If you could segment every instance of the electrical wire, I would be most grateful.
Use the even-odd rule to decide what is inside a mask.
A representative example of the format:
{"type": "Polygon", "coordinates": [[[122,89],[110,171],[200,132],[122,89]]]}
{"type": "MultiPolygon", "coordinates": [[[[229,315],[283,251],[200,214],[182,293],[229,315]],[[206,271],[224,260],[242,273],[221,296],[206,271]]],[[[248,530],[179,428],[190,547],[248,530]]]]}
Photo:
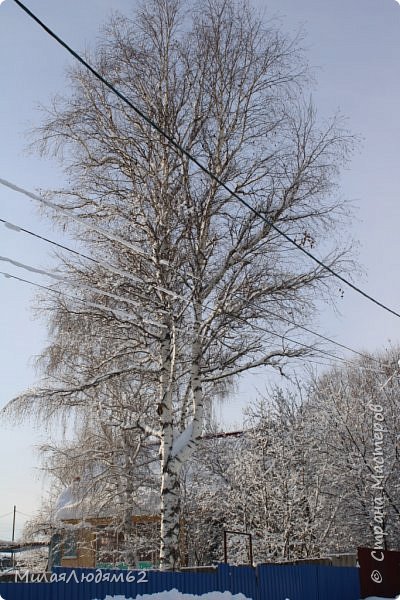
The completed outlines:
{"type": "MultiPolygon", "coordinates": [[[[0,178],[0,184],[33,199],[50,208],[58,211],[64,214],[68,218],[89,230],[101,235],[112,241],[119,243],[149,261],[154,262],[151,256],[136,245],[131,243],[116,235],[104,229],[94,225],[77,217],[69,211],[48,200],[45,199],[37,194],[28,191],[18,186],[7,180],[0,178]]],[[[159,261],[163,264],[168,265],[167,261],[159,261]]]]}
{"type": "MultiPolygon", "coordinates": [[[[132,315],[126,312],[99,304],[91,302],[55,289],[48,286],[45,286],[0,270],[0,274],[7,278],[12,279],[49,291],[53,293],[82,303],[91,307],[109,312],[120,318],[129,321],[138,326],[138,323],[132,319],[132,315]]],[[[143,323],[155,326],[160,328],[164,327],[163,325],[146,319],[142,319],[143,323]]]]}
{"type": "MultiPolygon", "coordinates": [[[[251,326],[263,332],[273,336],[279,338],[283,341],[285,341],[302,346],[303,347],[312,351],[316,351],[314,347],[308,344],[294,340],[290,338],[285,335],[274,332],[263,327],[258,325],[254,324],[251,326]]],[[[347,362],[346,360],[331,353],[322,349],[318,349],[318,353],[325,355],[334,359],[339,360],[343,362],[347,362]]],[[[246,321],[243,319],[244,323],[246,321]]],[[[293,357],[294,359],[297,357],[293,357]]]]}
{"type": "MultiPolygon", "coordinates": [[[[0,256],[0,262],[7,262],[17,267],[30,272],[35,273],[49,277],[61,283],[64,283],[70,285],[77,285],[61,276],[46,270],[30,266],[5,256],[0,256]]],[[[79,287],[117,300],[130,304],[136,307],[141,306],[136,301],[114,294],[102,289],[87,285],[83,283],[79,283],[79,287]]]]}
{"type": "MultiPolygon", "coordinates": [[[[0,255],[0,262],[7,262],[15,266],[24,270],[42,275],[44,275],[53,279],[60,283],[64,283],[68,285],[74,285],[74,283],[63,277],[54,273],[25,264],[10,258],[6,257],[0,255]]],[[[139,303],[135,301],[107,291],[103,289],[87,285],[83,283],[79,283],[79,287],[116,300],[130,304],[136,307],[142,307],[139,303]]],[[[146,322],[162,327],[166,327],[165,326],[151,321],[146,322]]]]}
{"type": "MultiPolygon", "coordinates": [[[[110,265],[67,246],[24,228],[20,226],[0,218],[0,221],[9,229],[16,232],[22,232],[59,248],[67,251],[96,264],[116,275],[122,275],[127,278],[132,280],[136,283],[143,283],[143,281],[136,277],[125,271],[121,271],[110,265]]],[[[35,268],[29,267],[30,270],[53,277],[52,274],[35,268]]],[[[132,303],[131,299],[127,299],[120,296],[113,295],[112,297],[123,301],[132,303]]],[[[17,266],[24,268],[27,266],[13,261],[16,267],[17,266]]],[[[158,287],[149,283],[145,285],[150,285],[156,289],[160,289],[158,287]]],[[[165,312],[161,308],[159,312],[165,312]]],[[[66,283],[71,284],[67,280],[66,283]]],[[[97,290],[99,291],[104,292],[101,290],[97,290]]]]}
{"type": "MultiPolygon", "coordinates": [[[[263,327],[262,326],[253,324],[252,326],[257,329],[268,334],[273,336],[278,337],[283,341],[287,341],[301,346],[314,352],[327,356],[336,361],[339,361],[346,364],[359,367],[359,368],[377,373],[384,373],[384,371],[375,369],[371,369],[363,365],[358,365],[355,363],[344,358],[335,355],[323,349],[319,349],[316,351],[314,347],[310,345],[304,343],[290,338],[285,335],[274,332],[263,327]]],[[[308,357],[293,357],[293,359],[296,360],[296,358],[307,359],[308,357]]],[[[364,355],[364,357],[371,358],[367,355],[364,355]]],[[[320,357],[324,359],[324,356],[320,357]]],[[[390,364],[385,366],[391,366],[390,364]]],[[[240,321],[240,317],[238,317],[240,321]]],[[[244,319],[241,320],[246,321],[244,319]]]]}
{"type": "Polygon", "coordinates": [[[263,309],[265,313],[269,314],[274,317],[290,324],[309,333],[341,348],[349,351],[361,357],[378,363],[382,366],[391,366],[381,362],[380,360],[370,355],[363,353],[352,348],[342,343],[336,341],[324,335],[312,330],[307,327],[297,323],[283,316],[278,315],[275,313],[267,309],[263,309]]]}
{"type": "Polygon", "coordinates": [[[87,69],[112,92],[122,101],[127,105],[141,118],[167,140],[171,146],[180,153],[184,155],[214,181],[249,210],[310,259],[333,276],[350,288],[370,301],[386,311],[400,318],[400,313],[381,302],[354,284],[349,280],[335,271],[333,268],[327,265],[282,230],[272,221],[251,205],[197,159],[145,113],[133,103],[112,84],[105,78],[42,21],[19,0],[13,1],[49,35],[58,43],[81,64],[87,69]]]}
{"type": "Polygon", "coordinates": [[[32,518],[30,517],[34,517],[37,515],[33,514],[28,514],[18,510],[16,510],[16,513],[24,516],[27,517],[32,518]]]}
{"type": "Polygon", "coordinates": [[[66,246],[53,240],[51,240],[41,235],[24,228],[20,226],[0,218],[0,222],[2,222],[5,226],[7,228],[15,232],[22,232],[46,242],[65,250],[90,261],[100,264],[103,264],[97,260],[76,250],[66,246]]]}
{"type": "MultiPolygon", "coordinates": [[[[325,358],[327,355],[331,360],[338,361],[347,365],[377,373],[382,373],[384,372],[375,369],[371,369],[337,356],[321,349],[316,350],[311,346],[285,336],[260,327],[261,326],[255,326],[259,329],[271,335],[278,337],[282,340],[291,342],[307,348],[313,351],[315,356],[321,355],[320,358],[325,358]]],[[[34,287],[40,288],[73,300],[78,301],[86,305],[110,312],[119,315],[123,311],[118,311],[102,305],[92,303],[85,300],[60,291],[31,281],[2,271],[0,271],[0,274],[8,278],[16,280],[34,287]]],[[[297,358],[325,366],[329,368],[333,365],[323,363],[319,363],[307,356],[297,357],[297,358]]],[[[136,324],[128,313],[124,313],[124,318],[136,324]]],[[[151,324],[159,326],[161,325],[149,322],[151,324]]]]}
{"type": "MultiPolygon", "coordinates": [[[[25,233],[48,243],[86,259],[94,262],[104,268],[108,269],[115,274],[121,275],[132,278],[130,274],[124,271],[117,270],[109,265],[71,248],[40,235],[32,231],[0,218],[0,222],[13,231],[25,233]]],[[[341,348],[349,351],[359,356],[378,363],[383,366],[391,366],[382,364],[380,360],[372,356],[365,354],[332,339],[295,322],[286,317],[277,314],[264,308],[264,312],[278,319],[286,322],[292,325],[341,348]]],[[[137,303],[125,298],[99,290],[90,286],[82,286],[98,292],[103,293],[123,302],[128,302],[138,306],[137,303]]],[[[42,270],[30,267],[21,263],[7,259],[12,262],[17,266],[33,271],[53,277],[52,274],[42,270]]],[[[69,281],[57,276],[56,278],[61,280],[69,284],[69,281]]],[[[133,278],[136,282],[139,279],[133,276],[133,278]]],[[[159,312],[166,312],[161,310],[159,312]]]]}
{"type": "MultiPolygon", "coordinates": [[[[85,305],[110,312],[118,316],[122,316],[132,322],[132,316],[124,311],[118,309],[114,309],[70,295],[50,287],[46,286],[0,271],[6,278],[11,278],[19,281],[83,303],[85,305]]],[[[383,372],[360,365],[321,349],[317,350],[312,346],[278,333],[272,331],[258,325],[251,325],[261,331],[285,341],[299,345],[316,353],[323,356],[320,358],[328,357],[332,360],[373,372],[379,373],[383,372]]],[[[305,330],[306,331],[342,348],[344,348],[369,360],[373,360],[384,366],[391,366],[382,364],[378,359],[361,353],[349,347],[339,343],[325,336],[293,322],[270,311],[266,311],[274,316],[305,330]]],[[[326,363],[319,363],[308,357],[302,356],[302,360],[329,367],[326,363]]],[[[31,270],[51,276],[53,275],[42,270],[29,268],[31,270]]],[[[142,322],[160,327],[160,324],[146,320],[142,322]]],[[[10,261],[19,266],[24,267],[23,263],[16,263],[16,261],[10,261]]],[[[52,242],[46,239],[46,241],[52,242]]],[[[90,288],[96,290],[95,288],[90,288]]]]}
{"type": "MultiPolygon", "coordinates": [[[[341,363],[345,363],[348,367],[355,368],[360,370],[382,375],[384,375],[387,373],[385,371],[359,364],[356,362],[346,359],[339,357],[335,357],[337,358],[331,360],[341,361],[341,363]]],[[[305,361],[315,365],[322,366],[327,368],[331,368],[336,365],[332,364],[332,362],[329,363],[325,362],[325,363],[315,360],[311,357],[307,356],[302,356],[301,359],[302,362],[305,361]]],[[[393,368],[395,367],[392,365],[387,365],[393,368]]],[[[320,357],[322,359],[326,357],[320,357]]]]}
{"type": "MultiPolygon", "coordinates": [[[[186,299],[177,294],[161,286],[149,282],[145,282],[141,279],[127,272],[119,269],[64,245],[19,226],[0,218],[0,221],[9,229],[16,232],[22,232],[32,236],[55,246],[68,251],[85,259],[91,261],[116,275],[123,276],[131,280],[135,283],[139,283],[150,286],[155,289],[175,298],[186,299]]],[[[10,188],[35,200],[47,204],[49,203],[39,196],[21,188],[4,179],[0,179],[0,184],[10,188]]],[[[65,212],[62,208],[52,203],[52,208],[65,212]]],[[[78,223],[87,227],[88,224],[79,219],[75,219],[78,223]]],[[[160,312],[163,312],[160,308],[160,312]]]]}
{"type": "Polygon", "coordinates": [[[9,516],[13,515],[13,511],[9,511],[11,512],[1,515],[0,514],[0,518],[5,518],[9,516]]]}
{"type": "MultiPolygon", "coordinates": [[[[84,304],[87,306],[106,311],[116,315],[136,324],[132,319],[132,315],[123,311],[111,308],[76,297],[56,289],[36,283],[26,279],[1,271],[0,272],[3,276],[40,288],[84,304]]],[[[378,373],[384,372],[376,369],[371,369],[330,353],[322,349],[317,350],[312,346],[299,341],[291,339],[284,335],[276,333],[257,325],[251,325],[261,331],[270,335],[277,337],[283,341],[287,341],[306,348],[314,352],[314,354],[318,355],[322,358],[328,357],[332,360],[366,370],[378,373]]],[[[301,357],[293,357],[293,359],[300,358],[309,362],[315,362],[309,357],[303,356],[301,357]]],[[[144,323],[160,327],[161,325],[151,321],[143,320],[144,323]]],[[[332,343],[336,343],[335,341],[328,338],[323,338],[332,343]]],[[[329,364],[321,363],[314,363],[329,367],[329,364]]],[[[374,358],[367,355],[361,355],[369,359],[374,358]]],[[[353,350],[353,352],[358,352],[353,350]]]]}

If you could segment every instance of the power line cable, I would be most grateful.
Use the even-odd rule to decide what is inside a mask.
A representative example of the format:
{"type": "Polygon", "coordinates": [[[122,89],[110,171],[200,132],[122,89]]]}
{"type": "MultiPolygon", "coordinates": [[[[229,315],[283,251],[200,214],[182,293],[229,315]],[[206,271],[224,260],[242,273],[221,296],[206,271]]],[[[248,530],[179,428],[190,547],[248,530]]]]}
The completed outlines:
{"type": "MultiPolygon", "coordinates": [[[[0,274],[7,278],[14,279],[21,282],[49,291],[53,293],[82,303],[93,308],[94,308],[109,312],[113,314],[118,318],[122,318],[131,322],[136,325],[138,325],[138,323],[132,319],[132,315],[122,310],[109,307],[80,298],[41,284],[36,283],[31,281],[0,270],[0,274]]],[[[163,327],[163,325],[146,319],[141,319],[142,323],[149,324],[158,327],[163,327]]]]}
{"type": "Polygon", "coordinates": [[[22,515],[26,517],[34,517],[37,515],[33,514],[28,514],[18,510],[16,510],[16,513],[22,515]]]}
{"type": "MultiPolygon", "coordinates": [[[[117,275],[126,277],[136,283],[150,286],[175,298],[186,299],[169,290],[164,287],[150,282],[146,282],[130,273],[121,270],[108,264],[45,237],[0,218],[0,221],[8,228],[13,231],[25,233],[61,248],[93,262],[117,275]]],[[[45,200],[40,196],[29,191],[19,187],[8,181],[0,178],[0,184],[46,205],[50,205],[54,209],[65,213],[68,212],[56,205],[45,200]]],[[[73,220],[87,228],[103,233],[104,230],[95,227],[71,215],[68,216],[73,220]]],[[[114,240],[130,247],[135,248],[129,242],[113,236],[114,240]]],[[[109,234],[104,234],[109,236],[109,234]]]]}
{"type": "MultiPolygon", "coordinates": [[[[339,361],[349,367],[377,374],[384,375],[386,374],[386,372],[378,369],[359,364],[356,362],[346,359],[339,357],[332,359],[333,360],[339,361]]],[[[337,365],[330,363],[325,362],[325,363],[320,362],[315,360],[311,357],[307,356],[302,356],[300,360],[304,361],[321,366],[329,368],[336,367],[337,365]]],[[[318,357],[317,355],[317,359],[318,358],[324,359],[324,356],[318,357]]],[[[393,365],[385,365],[392,368],[393,368],[393,365]]]]}
{"type": "MultiPolygon", "coordinates": [[[[0,221],[8,228],[13,231],[25,233],[67,251],[93,262],[104,268],[109,270],[115,274],[124,276],[138,281],[138,279],[127,272],[118,270],[111,266],[69,247],[43,236],[1,218],[0,221]]],[[[309,333],[341,348],[349,351],[359,356],[378,363],[383,366],[382,362],[374,357],[363,353],[308,328],[286,317],[277,314],[264,308],[264,312],[278,319],[286,322],[309,333]]],[[[30,267],[9,259],[6,259],[17,266],[52,277],[52,274],[42,270],[30,267]]],[[[123,297],[112,294],[111,297],[118,300],[131,303],[138,307],[137,303],[123,297]]],[[[97,292],[97,289],[90,286],[82,286],[97,292]]],[[[69,280],[61,279],[66,283],[70,284],[69,280]]],[[[98,291],[107,295],[111,295],[101,290],[98,291]]],[[[0,256],[0,261],[4,258],[0,256]]],[[[160,312],[164,312],[160,308],[160,312]]]]}
{"type": "MultiPolygon", "coordinates": [[[[122,317],[127,320],[137,325],[137,323],[133,321],[130,314],[119,310],[110,308],[103,305],[93,303],[47,286],[42,285],[20,277],[1,271],[0,274],[7,278],[13,279],[32,286],[49,291],[55,294],[77,301],[94,308],[107,311],[114,314],[118,317],[122,317]]],[[[317,355],[323,355],[319,358],[324,358],[326,356],[336,361],[355,367],[377,373],[384,373],[376,369],[370,369],[366,367],[337,356],[321,349],[315,350],[314,347],[269,330],[260,326],[256,325],[257,329],[286,341],[302,346],[313,351],[317,355]]],[[[312,357],[303,356],[301,357],[294,357],[294,359],[298,358],[302,360],[306,360],[310,362],[316,362],[310,358],[312,357]]],[[[144,320],[144,322],[159,327],[161,325],[154,322],[144,320]]],[[[321,363],[325,366],[329,367],[330,365],[321,363]]]]}
{"type": "MultiPolygon", "coordinates": [[[[308,344],[294,340],[290,338],[285,335],[274,332],[263,327],[256,325],[252,325],[257,329],[268,334],[279,338],[283,341],[287,341],[291,343],[299,345],[303,347],[312,351],[316,351],[314,347],[308,344]]],[[[339,360],[343,362],[347,362],[346,360],[331,353],[325,350],[319,349],[318,348],[317,352],[332,358],[336,360],[339,360]]],[[[301,358],[299,357],[292,357],[295,358],[301,358]]]]}
{"type": "MultiPolygon", "coordinates": [[[[5,256],[0,256],[0,262],[7,262],[17,267],[33,273],[35,273],[49,277],[61,283],[64,283],[70,285],[77,285],[61,276],[46,270],[30,266],[5,256]]],[[[128,303],[136,307],[141,306],[136,301],[114,294],[102,289],[87,285],[83,283],[79,283],[79,288],[88,290],[114,299],[120,301],[128,303]]]]}
{"type": "Polygon", "coordinates": [[[13,511],[11,511],[5,514],[1,515],[0,514],[0,518],[5,518],[9,516],[13,515],[13,511]]]}
{"type": "MultiPolygon", "coordinates": [[[[90,302],[54,289],[8,273],[0,271],[0,274],[7,278],[13,279],[31,286],[50,291],[51,292],[73,300],[78,301],[88,306],[114,313],[118,316],[121,315],[126,319],[136,324],[128,313],[122,313],[122,311],[115,310],[108,307],[90,302]]],[[[283,340],[289,341],[293,343],[301,345],[314,351],[317,358],[319,354],[323,354],[322,358],[329,357],[335,361],[339,361],[348,365],[363,369],[367,368],[322,350],[315,351],[313,347],[291,339],[283,335],[263,329],[265,332],[278,337],[283,340]]],[[[304,355],[303,357],[293,357],[312,362],[317,362],[304,355]]],[[[381,371],[370,369],[366,369],[378,373],[382,373],[381,371]]],[[[323,364],[323,366],[332,366],[328,364],[323,364]]]]}
{"type": "MultiPolygon", "coordinates": [[[[43,236],[22,227],[0,218],[0,221],[9,229],[16,232],[22,232],[32,236],[74,254],[87,260],[91,261],[116,275],[123,276],[131,280],[136,283],[140,283],[144,285],[149,285],[153,288],[166,293],[175,297],[185,299],[178,295],[163,287],[150,282],[146,282],[126,271],[123,271],[109,264],[94,258],[76,250],[43,236]]],[[[161,313],[166,311],[159,309],[161,313]]],[[[0,180],[1,184],[4,180],[0,180]]]]}
{"type": "MultiPolygon", "coordinates": [[[[127,278],[130,279],[136,283],[142,283],[146,285],[150,285],[156,289],[160,289],[159,287],[153,284],[147,283],[137,277],[134,276],[126,271],[122,271],[104,262],[55,241],[15,224],[0,218],[0,220],[9,230],[17,232],[21,232],[46,242],[59,248],[67,251],[94,263],[116,275],[122,275],[127,278]]],[[[158,310],[161,312],[166,312],[161,309],[158,310]]],[[[120,299],[125,301],[124,297],[120,299]]],[[[126,300],[127,302],[131,302],[130,300],[126,300]]],[[[165,291],[163,288],[161,291],[165,291]]]]}
{"type": "Polygon", "coordinates": [[[383,366],[389,366],[391,365],[384,364],[378,359],[370,355],[363,353],[352,348],[342,343],[336,341],[324,335],[312,330],[307,327],[297,323],[283,316],[278,315],[275,313],[267,309],[263,309],[266,313],[290,324],[311,334],[337,346],[341,348],[349,351],[359,356],[378,363],[383,366]]]}
{"type": "Polygon", "coordinates": [[[166,139],[174,149],[183,154],[213,180],[280,235],[318,265],[347,286],[367,299],[388,312],[400,318],[400,313],[381,302],[354,284],[349,280],[335,271],[334,269],[326,264],[297,242],[277,226],[269,219],[240,196],[204,165],[170,135],[166,132],[116,88],[54,32],[19,0],[13,1],[48,34],[60,44],[70,54],[96,77],[100,81],[135,112],[139,116],[166,139]]]}
{"type": "Polygon", "coordinates": [[[15,232],[22,232],[46,242],[56,246],[61,249],[66,250],[88,260],[100,264],[102,264],[97,260],[76,250],[66,246],[53,240],[51,240],[41,235],[24,228],[20,226],[10,222],[4,219],[0,218],[0,222],[2,222],[5,226],[7,228],[15,232]]]}
{"type": "MultiPolygon", "coordinates": [[[[43,197],[28,191],[18,186],[7,180],[0,178],[0,184],[24,195],[54,210],[60,211],[68,218],[89,230],[101,235],[126,247],[143,258],[153,263],[153,258],[147,253],[139,247],[116,235],[104,229],[94,225],[77,217],[65,209],[50,201],[43,198],[43,197]]],[[[159,261],[162,263],[168,265],[167,261],[159,261]]]]}
{"type": "MultiPolygon", "coordinates": [[[[290,338],[285,335],[274,332],[263,327],[259,325],[252,325],[257,329],[270,335],[281,338],[281,339],[304,347],[305,348],[315,352],[315,348],[313,346],[294,340],[290,338]]],[[[356,366],[362,369],[378,373],[384,373],[383,371],[379,371],[375,369],[371,369],[362,365],[357,365],[353,362],[341,357],[339,357],[327,351],[319,348],[316,352],[320,354],[325,355],[335,360],[352,366],[356,366]]],[[[306,359],[309,357],[302,357],[291,357],[295,360],[296,358],[301,359],[306,359]]],[[[365,357],[370,358],[366,354],[365,357]]],[[[324,358],[323,356],[320,358],[324,358]]]]}

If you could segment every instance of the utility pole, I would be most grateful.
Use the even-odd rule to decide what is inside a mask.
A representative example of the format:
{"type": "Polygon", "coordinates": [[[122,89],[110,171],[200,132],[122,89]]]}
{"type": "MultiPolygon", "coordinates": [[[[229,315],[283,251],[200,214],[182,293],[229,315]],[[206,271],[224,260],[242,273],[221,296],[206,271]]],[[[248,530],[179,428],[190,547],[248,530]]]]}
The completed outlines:
{"type": "MultiPolygon", "coordinates": [[[[13,512],[13,516],[12,535],[12,542],[16,541],[15,540],[15,532],[16,512],[16,505],[14,505],[13,512]]],[[[12,567],[14,570],[15,564],[15,552],[13,547],[12,552],[12,567]]]]}
{"type": "Polygon", "coordinates": [[[13,518],[12,535],[12,540],[14,543],[15,539],[15,530],[16,512],[16,505],[14,505],[13,510],[13,518]]]}

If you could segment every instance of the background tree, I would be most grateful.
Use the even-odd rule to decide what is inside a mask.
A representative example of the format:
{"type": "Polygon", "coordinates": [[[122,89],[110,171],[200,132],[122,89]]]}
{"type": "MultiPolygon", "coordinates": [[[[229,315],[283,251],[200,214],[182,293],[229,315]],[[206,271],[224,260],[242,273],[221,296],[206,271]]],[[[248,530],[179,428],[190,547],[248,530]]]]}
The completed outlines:
{"type": "MultiPolygon", "coordinates": [[[[232,525],[235,521],[235,512],[238,508],[232,500],[234,494],[232,477],[238,464],[238,458],[243,449],[243,434],[226,435],[215,428],[204,437],[193,455],[186,465],[181,479],[182,497],[181,517],[184,524],[184,547],[189,565],[207,565],[224,562],[223,542],[224,536],[224,529],[232,529],[232,525]]],[[[230,560],[237,557],[230,552],[230,560]]]]}
{"type": "MultiPolygon", "coordinates": [[[[49,299],[42,306],[50,314],[50,346],[43,351],[44,381],[40,387],[21,396],[10,409],[37,413],[44,417],[81,409],[106,403],[111,382],[117,382],[127,409],[144,407],[143,414],[129,426],[160,439],[161,500],[161,563],[164,568],[176,568],[178,560],[181,469],[201,439],[205,409],[217,395],[226,392],[239,373],[266,366],[280,368],[289,358],[304,355],[306,348],[285,341],[287,318],[303,324],[312,314],[318,294],[328,294],[330,273],[310,262],[274,230],[188,160],[187,156],[172,149],[165,138],[137,115],[82,67],[69,69],[69,95],[53,100],[37,136],[42,153],[53,152],[59,157],[70,184],[54,196],[60,206],[95,229],[87,233],[75,226],[71,232],[97,263],[60,256],[60,269],[69,284],[59,283],[57,290],[70,294],[49,299]]],[[[188,5],[175,0],[151,0],[139,6],[133,18],[115,16],[104,29],[102,40],[89,58],[97,70],[223,182],[304,247],[311,247],[329,266],[341,272],[348,267],[347,249],[337,244],[333,232],[343,216],[343,205],[334,195],[334,180],[352,142],[336,118],[320,129],[312,104],[303,98],[308,73],[297,40],[291,40],[270,24],[263,24],[246,3],[224,0],[188,5]]],[[[64,213],[57,218],[63,227],[71,225],[64,213]]]]}
{"type": "MultiPolygon", "coordinates": [[[[102,526],[102,532],[118,538],[118,555],[113,562],[124,562],[134,566],[138,561],[137,557],[150,553],[154,554],[154,536],[159,533],[157,518],[159,514],[159,473],[156,442],[146,439],[140,430],[127,424],[132,417],[132,410],[121,410],[124,393],[109,386],[108,407],[103,404],[90,414],[89,408],[97,407],[95,402],[89,403],[85,410],[78,411],[72,428],[70,423],[64,438],[57,443],[47,443],[41,447],[43,466],[52,490],[52,496],[39,516],[32,521],[29,528],[31,534],[46,530],[47,536],[53,536],[57,532],[62,540],[71,528],[70,519],[75,521],[74,529],[96,525],[96,518],[106,519],[106,525],[102,526]],[[149,534],[143,548],[143,533],[146,527],[142,522],[138,528],[134,521],[143,516],[156,518],[149,527],[149,534]]],[[[108,562],[103,560],[97,555],[98,562],[108,562]]],[[[89,542],[87,538],[80,544],[89,542]]]]}
{"type": "MultiPolygon", "coordinates": [[[[212,560],[222,560],[223,529],[252,533],[254,562],[284,561],[323,555],[338,505],[331,501],[327,504],[324,492],[330,481],[331,471],[327,469],[328,456],[318,459],[318,447],[316,443],[318,424],[307,411],[307,396],[305,386],[299,386],[292,391],[272,390],[264,399],[252,403],[248,410],[245,431],[235,438],[220,438],[215,448],[202,444],[194,459],[195,481],[201,490],[191,489],[196,510],[192,511],[195,516],[201,514],[201,521],[219,523],[214,529],[218,536],[217,551],[212,560]]],[[[248,560],[247,550],[234,543],[229,552],[229,562],[244,562],[248,560]]],[[[202,540],[197,540],[198,545],[208,540],[204,535],[202,540]]]]}
{"type": "MultiPolygon", "coordinates": [[[[372,527],[379,525],[384,529],[384,546],[394,550],[399,544],[399,380],[398,365],[399,349],[394,348],[385,352],[363,357],[347,365],[334,367],[324,373],[289,390],[275,389],[268,392],[262,400],[252,403],[247,414],[246,430],[236,438],[212,438],[203,442],[191,462],[192,473],[185,488],[185,518],[189,523],[192,544],[198,555],[209,557],[209,562],[222,560],[223,529],[244,531],[252,534],[255,562],[292,560],[355,552],[358,546],[373,547],[376,541],[372,527]],[[374,437],[374,412],[370,406],[382,408],[378,423],[384,434],[374,437]],[[376,464],[382,465],[382,490],[376,489],[376,464]],[[373,499],[377,497],[383,497],[382,518],[373,499]],[[211,522],[213,535],[205,535],[202,528],[211,522]]],[[[242,548],[233,547],[229,554],[229,561],[239,563],[248,559],[242,548]]]]}
{"type": "Polygon", "coordinates": [[[398,347],[360,359],[347,367],[335,368],[319,378],[314,383],[307,410],[309,416],[318,423],[314,436],[319,456],[328,466],[328,484],[325,488],[327,506],[332,501],[339,504],[326,545],[328,550],[352,551],[356,546],[374,546],[373,526],[378,524],[374,519],[374,498],[381,493],[374,487],[376,475],[374,453],[378,451],[378,460],[382,461],[384,512],[385,546],[391,550],[398,547],[400,498],[399,493],[399,405],[398,347]],[[374,412],[370,406],[382,406],[382,417],[383,434],[376,447],[374,435],[374,412]]]}

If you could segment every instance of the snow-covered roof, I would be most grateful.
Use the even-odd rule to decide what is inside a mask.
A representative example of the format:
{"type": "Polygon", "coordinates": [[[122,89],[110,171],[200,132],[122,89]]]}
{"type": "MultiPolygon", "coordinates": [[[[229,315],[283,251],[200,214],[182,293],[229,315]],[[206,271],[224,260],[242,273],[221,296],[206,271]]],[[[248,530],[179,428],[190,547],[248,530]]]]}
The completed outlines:
{"type": "MultiPolygon", "coordinates": [[[[98,500],[92,492],[89,484],[77,479],[61,492],[56,503],[54,516],[56,521],[80,520],[79,521],[91,518],[102,518],[115,516],[114,511],[116,507],[100,507],[98,500]]],[[[137,500],[132,506],[134,515],[155,515],[160,513],[160,505],[159,494],[154,490],[148,487],[144,486],[138,488],[136,492],[137,500]]]]}
{"type": "Polygon", "coordinates": [[[62,491],[57,500],[55,510],[55,517],[56,521],[75,519],[84,519],[90,512],[91,497],[88,493],[87,485],[83,484],[79,479],[75,479],[66,489],[62,491]]]}

